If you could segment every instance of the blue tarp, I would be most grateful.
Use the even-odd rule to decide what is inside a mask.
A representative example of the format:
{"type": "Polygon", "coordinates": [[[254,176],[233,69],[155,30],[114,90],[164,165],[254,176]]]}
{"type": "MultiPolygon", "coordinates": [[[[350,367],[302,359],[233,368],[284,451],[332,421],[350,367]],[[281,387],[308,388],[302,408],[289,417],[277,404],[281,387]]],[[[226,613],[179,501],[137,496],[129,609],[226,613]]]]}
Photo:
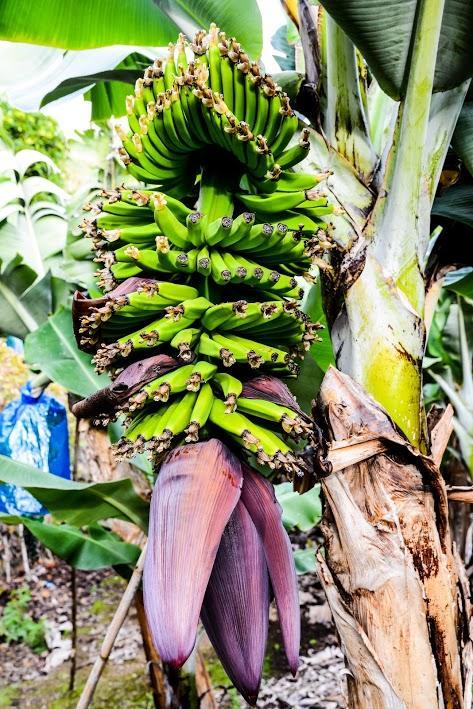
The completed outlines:
{"type": "MultiPolygon", "coordinates": [[[[70,465],[67,417],[65,407],[56,400],[43,392],[38,398],[32,396],[30,382],[21,389],[21,398],[9,403],[0,414],[0,453],[15,460],[65,478],[70,478],[70,465]]],[[[47,511],[30,493],[14,485],[0,484],[0,513],[34,516],[44,515],[47,511]]]]}

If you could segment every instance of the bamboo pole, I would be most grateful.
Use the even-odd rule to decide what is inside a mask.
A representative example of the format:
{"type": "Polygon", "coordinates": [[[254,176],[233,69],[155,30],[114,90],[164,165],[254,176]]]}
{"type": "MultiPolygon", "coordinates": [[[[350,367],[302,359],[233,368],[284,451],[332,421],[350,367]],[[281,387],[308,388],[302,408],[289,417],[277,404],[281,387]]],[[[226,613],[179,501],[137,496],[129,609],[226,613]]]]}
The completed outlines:
{"type": "Polygon", "coordinates": [[[128,612],[134,600],[136,592],[141,581],[146,553],[146,544],[145,544],[129,582],[106,633],[98,656],[90,673],[81,695],[75,709],[87,709],[91,703],[95,690],[113,647],[119,632],[124,622],[128,612]]]}

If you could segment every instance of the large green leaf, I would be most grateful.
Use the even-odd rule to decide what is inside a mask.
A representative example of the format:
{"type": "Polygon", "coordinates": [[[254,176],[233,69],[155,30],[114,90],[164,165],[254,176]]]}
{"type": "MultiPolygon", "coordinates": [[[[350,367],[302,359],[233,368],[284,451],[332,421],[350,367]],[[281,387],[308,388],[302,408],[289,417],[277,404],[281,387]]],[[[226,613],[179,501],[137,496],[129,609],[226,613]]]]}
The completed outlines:
{"type": "Polygon", "coordinates": [[[36,272],[31,268],[23,263],[22,257],[17,254],[9,263],[3,263],[1,257],[1,245],[0,248],[0,335],[12,335],[23,338],[29,333],[35,330],[40,324],[46,320],[52,307],[51,277],[49,273],[38,281],[36,272]]]}
{"type": "Polygon", "coordinates": [[[0,514],[0,522],[5,524],[14,525],[22,524],[45,546],[58,556],[76,568],[84,570],[91,570],[121,564],[135,564],[140,554],[140,549],[135,545],[123,542],[114,534],[97,525],[90,526],[87,531],[83,531],[73,526],[65,524],[58,525],[46,523],[39,520],[18,516],[0,514]]]}
{"type": "Polygon", "coordinates": [[[175,40],[179,31],[190,34],[214,21],[229,35],[238,37],[249,53],[254,56],[259,55],[262,43],[261,17],[255,0],[178,0],[158,0],[122,0],[119,4],[114,0],[84,0],[76,4],[68,0],[3,0],[0,24],[0,38],[15,41],[71,49],[82,49],[114,45],[162,46],[175,40]]]}
{"type": "Polygon", "coordinates": [[[125,100],[138,78],[143,75],[144,70],[150,63],[149,57],[134,51],[112,70],[105,70],[65,79],[54,89],[46,94],[41,102],[41,107],[67,95],[88,90],[85,96],[86,100],[90,100],[92,104],[92,121],[97,122],[106,120],[113,116],[119,117],[125,114],[125,100]]]}
{"type": "Polygon", "coordinates": [[[143,75],[143,69],[127,69],[129,70],[119,69],[107,70],[97,73],[74,77],[69,78],[61,82],[56,88],[45,95],[41,102],[41,107],[75,92],[86,89],[99,82],[116,84],[121,83],[127,88],[128,94],[130,90],[129,86],[135,84],[137,78],[143,75]]]}
{"type": "Polygon", "coordinates": [[[296,528],[302,531],[309,531],[320,521],[321,515],[320,486],[318,485],[302,495],[293,491],[293,487],[292,483],[283,483],[275,485],[276,497],[283,510],[283,525],[289,530],[296,528]]]}
{"type": "Polygon", "coordinates": [[[127,478],[115,481],[102,483],[87,483],[68,480],[37,469],[26,464],[15,461],[0,454],[0,481],[17,485],[27,490],[46,507],[57,520],[78,526],[89,525],[102,519],[117,518],[133,522],[146,531],[148,516],[148,506],[134,491],[131,480],[127,478]]]}
{"type": "Polygon", "coordinates": [[[446,274],[443,281],[443,286],[447,289],[453,291],[459,295],[473,300],[473,267],[465,267],[446,274]]]}
{"type": "MultiPolygon", "coordinates": [[[[410,62],[416,17],[421,0],[387,0],[381,3],[377,0],[321,0],[321,3],[347,34],[364,56],[372,72],[385,92],[397,100],[404,95],[410,62]]],[[[446,0],[436,66],[434,91],[444,91],[458,85],[473,74],[473,45],[471,38],[473,31],[473,4],[464,0],[446,0]]]]}
{"type": "Polygon", "coordinates": [[[295,566],[297,575],[301,575],[315,572],[316,568],[316,550],[312,547],[307,547],[309,548],[295,550],[293,555],[294,557],[295,566]]]}
{"type": "Polygon", "coordinates": [[[286,25],[282,25],[271,37],[271,43],[272,47],[277,53],[273,57],[282,71],[295,70],[295,44],[298,42],[299,38],[297,29],[292,21],[288,19],[286,25]]]}
{"type": "MultiPolygon", "coordinates": [[[[0,83],[7,99],[10,103],[24,111],[37,111],[41,104],[43,97],[53,91],[58,86],[72,77],[81,77],[115,69],[134,49],[123,45],[76,51],[15,42],[0,42],[0,83]]],[[[82,86],[79,90],[83,91],[87,88],[82,86]]]]}
{"type": "Polygon", "coordinates": [[[6,148],[0,152],[0,173],[3,179],[0,183],[0,259],[5,263],[10,262],[19,253],[23,263],[35,271],[38,278],[44,277],[48,269],[48,260],[65,247],[67,228],[64,205],[65,193],[58,185],[47,178],[37,175],[28,175],[28,169],[40,163],[46,166],[49,172],[58,171],[49,157],[35,150],[22,150],[16,153],[6,148]]]}
{"type": "Polygon", "coordinates": [[[473,175],[473,101],[467,101],[463,106],[453,135],[452,140],[452,145],[454,149],[461,158],[471,175],[473,175]]]}
{"type": "Polygon", "coordinates": [[[68,391],[84,397],[107,385],[109,379],[104,375],[96,375],[89,356],[78,350],[73,332],[71,311],[62,306],[58,311],[45,322],[42,326],[27,336],[25,344],[25,359],[33,367],[41,369],[49,378],[62,386],[68,391]]]}
{"type": "Polygon", "coordinates": [[[450,219],[464,224],[473,228],[473,186],[459,184],[446,189],[444,193],[439,197],[435,199],[432,210],[432,214],[450,219]]]}

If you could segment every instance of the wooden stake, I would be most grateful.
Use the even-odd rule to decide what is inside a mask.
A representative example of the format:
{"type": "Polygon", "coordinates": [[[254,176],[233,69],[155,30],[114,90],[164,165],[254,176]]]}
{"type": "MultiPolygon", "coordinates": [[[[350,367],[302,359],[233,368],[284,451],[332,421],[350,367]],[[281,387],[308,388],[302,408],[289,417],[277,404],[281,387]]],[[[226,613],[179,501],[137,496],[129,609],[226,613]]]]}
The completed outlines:
{"type": "Polygon", "coordinates": [[[98,656],[90,673],[79,700],[75,709],[87,709],[91,703],[95,690],[120,630],[124,622],[130,607],[132,604],[142,576],[146,551],[146,544],[145,544],[124,594],[123,595],[110,625],[107,631],[98,656]]]}
{"type": "Polygon", "coordinates": [[[168,705],[167,698],[166,681],[161,659],[154,645],[150,632],[144,609],[142,592],[140,588],[135,595],[135,605],[143,641],[143,645],[147,662],[150,680],[153,691],[154,706],[158,709],[165,709],[168,705]]]}

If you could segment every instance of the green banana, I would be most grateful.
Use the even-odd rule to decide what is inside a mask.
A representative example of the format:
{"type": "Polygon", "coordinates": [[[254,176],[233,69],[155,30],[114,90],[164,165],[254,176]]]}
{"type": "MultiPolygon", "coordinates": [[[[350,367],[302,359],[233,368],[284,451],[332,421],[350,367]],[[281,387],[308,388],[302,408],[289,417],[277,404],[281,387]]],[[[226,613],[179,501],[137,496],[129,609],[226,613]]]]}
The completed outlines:
{"type": "Polygon", "coordinates": [[[308,139],[309,135],[308,129],[304,129],[301,135],[299,142],[278,155],[277,162],[282,170],[288,169],[293,167],[300,162],[304,160],[307,156],[310,148],[310,144],[308,139]]]}
{"type": "Polygon", "coordinates": [[[230,350],[237,361],[241,363],[248,362],[251,368],[258,368],[263,364],[275,365],[278,364],[286,364],[289,358],[288,353],[283,350],[265,345],[261,343],[238,336],[230,332],[226,332],[224,336],[218,333],[213,333],[212,338],[216,343],[230,350]]]}
{"type": "Polygon", "coordinates": [[[271,150],[277,161],[278,157],[284,150],[289,143],[298,126],[298,119],[294,112],[292,112],[288,115],[284,115],[281,124],[281,126],[273,141],[270,140],[271,150]]]}
{"type": "Polygon", "coordinates": [[[213,377],[217,370],[217,366],[204,360],[199,360],[193,367],[192,371],[188,379],[186,388],[190,391],[198,391],[200,388],[202,383],[206,382],[213,377]]]}
{"type": "Polygon", "coordinates": [[[238,412],[226,413],[224,403],[216,398],[213,403],[209,418],[212,423],[232,435],[246,448],[257,453],[258,460],[274,468],[282,467],[285,454],[292,458],[292,450],[286,443],[273,433],[259,426],[249,419],[238,412]]]}
{"type": "Polygon", "coordinates": [[[208,277],[211,273],[211,263],[210,254],[208,248],[205,246],[199,250],[197,257],[197,262],[196,269],[199,274],[208,277]]]}
{"type": "Polygon", "coordinates": [[[194,355],[192,349],[200,340],[201,330],[198,328],[185,328],[178,331],[170,341],[170,346],[173,348],[178,350],[180,359],[186,362],[191,361],[194,355]]]}
{"type": "Polygon", "coordinates": [[[272,193],[276,191],[280,192],[292,192],[309,190],[315,187],[319,182],[317,176],[298,172],[281,171],[280,175],[278,176],[277,180],[261,180],[257,182],[258,190],[263,193],[272,193]]]}
{"type": "Polygon", "coordinates": [[[219,285],[227,285],[232,277],[232,272],[228,268],[220,252],[214,249],[210,252],[211,270],[211,275],[213,280],[219,285]]]}
{"type": "Polygon", "coordinates": [[[270,224],[264,223],[262,224],[258,224],[252,227],[246,237],[240,241],[233,244],[233,251],[246,251],[251,250],[253,246],[267,245],[273,243],[271,238],[275,228],[270,224]]]}
{"type": "Polygon", "coordinates": [[[220,246],[227,248],[247,238],[255,221],[255,215],[249,212],[244,212],[234,219],[230,232],[231,233],[225,235],[221,242],[220,246]]]}
{"type": "Polygon", "coordinates": [[[167,402],[170,396],[182,392],[186,390],[189,377],[192,374],[193,364],[182,366],[163,375],[152,381],[143,388],[143,392],[146,394],[147,398],[151,398],[159,402],[167,402]]]}
{"type": "Polygon", "coordinates": [[[235,364],[236,360],[232,352],[226,348],[220,345],[210,336],[207,333],[203,332],[200,337],[199,344],[199,354],[207,356],[216,359],[220,359],[224,367],[230,367],[235,364]]]}
{"type": "Polygon", "coordinates": [[[192,412],[198,396],[197,392],[192,391],[188,391],[180,400],[178,405],[166,425],[166,430],[170,431],[172,436],[176,436],[184,432],[190,423],[192,412]]]}
{"type": "Polygon", "coordinates": [[[214,221],[207,226],[204,236],[206,243],[210,246],[214,246],[222,241],[225,237],[229,235],[234,220],[230,217],[224,217],[214,221]]]}
{"type": "Polygon", "coordinates": [[[186,434],[185,443],[197,442],[199,439],[199,432],[205,425],[210,415],[214,400],[214,395],[211,387],[207,382],[201,387],[195,402],[190,417],[190,422],[185,430],[186,434]]]}
{"type": "Polygon", "coordinates": [[[225,413],[233,413],[237,407],[237,401],[243,389],[243,383],[233,376],[227,373],[219,373],[214,375],[213,380],[221,390],[225,397],[225,413]]]}
{"type": "Polygon", "coordinates": [[[179,248],[186,248],[190,245],[190,241],[188,237],[188,229],[176,217],[167,205],[166,195],[158,192],[154,194],[151,201],[154,208],[154,214],[156,222],[160,229],[160,233],[165,235],[173,244],[179,248]]]}
{"type": "Polygon", "coordinates": [[[307,199],[304,191],[286,192],[280,192],[276,191],[270,195],[253,195],[240,193],[236,195],[240,202],[248,209],[259,214],[268,215],[297,207],[307,199]]]}
{"type": "Polygon", "coordinates": [[[289,408],[264,399],[250,399],[239,397],[238,402],[238,408],[241,412],[267,420],[279,423],[285,432],[295,438],[308,437],[312,431],[312,427],[306,422],[301,419],[294,411],[289,408]]]}
{"type": "Polygon", "coordinates": [[[203,215],[199,212],[193,212],[188,215],[186,219],[187,233],[187,239],[193,246],[198,247],[202,245],[203,241],[203,227],[204,219],[203,215]]]}
{"type": "Polygon", "coordinates": [[[248,305],[245,301],[238,301],[234,302],[224,302],[209,308],[203,315],[201,323],[206,329],[211,331],[219,327],[229,319],[233,317],[241,318],[245,316],[248,305]]]}

